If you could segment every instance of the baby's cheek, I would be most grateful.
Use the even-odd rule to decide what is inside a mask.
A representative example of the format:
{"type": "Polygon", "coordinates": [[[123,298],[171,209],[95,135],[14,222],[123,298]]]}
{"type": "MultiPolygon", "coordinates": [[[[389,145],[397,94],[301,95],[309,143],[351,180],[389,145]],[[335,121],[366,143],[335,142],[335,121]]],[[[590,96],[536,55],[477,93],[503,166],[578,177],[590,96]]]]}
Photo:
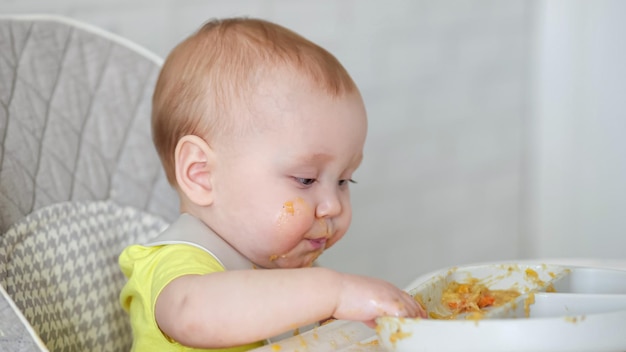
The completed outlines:
{"type": "Polygon", "coordinates": [[[312,216],[311,207],[301,198],[297,198],[294,200],[285,201],[280,209],[276,218],[276,231],[279,236],[284,239],[290,238],[294,241],[298,241],[311,227],[314,216],[312,216]]]}

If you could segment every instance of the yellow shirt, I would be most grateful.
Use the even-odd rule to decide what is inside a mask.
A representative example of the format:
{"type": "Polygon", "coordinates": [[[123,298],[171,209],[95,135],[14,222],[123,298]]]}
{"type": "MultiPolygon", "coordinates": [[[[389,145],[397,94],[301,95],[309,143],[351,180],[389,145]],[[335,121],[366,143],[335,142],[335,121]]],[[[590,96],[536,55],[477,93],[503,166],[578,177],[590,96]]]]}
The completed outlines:
{"type": "Polygon", "coordinates": [[[132,348],[133,352],[154,351],[164,352],[173,351],[244,351],[261,346],[263,342],[255,343],[228,349],[196,349],[184,346],[172,340],[162,333],[157,324],[154,313],[156,299],[164,287],[175,278],[185,275],[194,274],[205,274],[224,271],[224,267],[212,256],[202,249],[185,244],[169,244],[171,245],[150,246],[132,245],[126,248],[119,257],[119,264],[128,281],[121,292],[120,301],[124,309],[129,312],[134,339],[132,348]]]}

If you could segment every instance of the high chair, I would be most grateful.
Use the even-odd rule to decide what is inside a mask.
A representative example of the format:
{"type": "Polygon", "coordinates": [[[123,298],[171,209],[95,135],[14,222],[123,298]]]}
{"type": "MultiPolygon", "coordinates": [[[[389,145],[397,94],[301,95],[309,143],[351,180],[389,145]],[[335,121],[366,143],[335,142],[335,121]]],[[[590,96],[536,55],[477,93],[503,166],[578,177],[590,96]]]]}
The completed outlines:
{"type": "Polygon", "coordinates": [[[151,140],[150,116],[152,92],[162,60],[132,43],[102,30],[65,18],[50,16],[1,16],[0,24],[0,283],[50,351],[128,351],[132,343],[128,317],[119,304],[118,295],[125,280],[117,265],[117,256],[127,244],[152,238],[178,215],[178,198],[166,179],[151,140]]]}

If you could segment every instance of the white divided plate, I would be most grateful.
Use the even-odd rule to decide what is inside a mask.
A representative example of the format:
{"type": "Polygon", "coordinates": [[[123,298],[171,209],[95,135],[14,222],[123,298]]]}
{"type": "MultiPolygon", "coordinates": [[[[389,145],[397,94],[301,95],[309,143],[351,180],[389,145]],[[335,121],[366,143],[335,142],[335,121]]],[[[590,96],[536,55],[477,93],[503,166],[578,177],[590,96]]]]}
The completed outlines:
{"type": "Polygon", "coordinates": [[[450,281],[462,282],[470,277],[479,279],[491,289],[518,289],[522,294],[510,303],[488,310],[482,320],[464,320],[411,319],[388,317],[379,318],[377,330],[380,344],[390,351],[616,351],[626,351],[626,271],[585,267],[541,264],[512,264],[503,263],[450,268],[420,277],[409,286],[409,293],[421,296],[427,311],[444,314],[448,311],[441,303],[441,293],[450,281]],[[528,268],[538,273],[537,278],[525,273],[528,268]]]}

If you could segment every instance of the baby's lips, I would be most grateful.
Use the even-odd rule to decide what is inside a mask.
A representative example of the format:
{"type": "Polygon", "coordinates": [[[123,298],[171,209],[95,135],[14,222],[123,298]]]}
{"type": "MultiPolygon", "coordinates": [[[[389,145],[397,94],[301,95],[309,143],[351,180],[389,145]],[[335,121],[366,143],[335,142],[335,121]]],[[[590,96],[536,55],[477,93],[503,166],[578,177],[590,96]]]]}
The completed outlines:
{"type": "Polygon", "coordinates": [[[326,248],[327,238],[323,237],[315,239],[309,239],[309,241],[314,249],[322,249],[322,250],[326,248]]]}

